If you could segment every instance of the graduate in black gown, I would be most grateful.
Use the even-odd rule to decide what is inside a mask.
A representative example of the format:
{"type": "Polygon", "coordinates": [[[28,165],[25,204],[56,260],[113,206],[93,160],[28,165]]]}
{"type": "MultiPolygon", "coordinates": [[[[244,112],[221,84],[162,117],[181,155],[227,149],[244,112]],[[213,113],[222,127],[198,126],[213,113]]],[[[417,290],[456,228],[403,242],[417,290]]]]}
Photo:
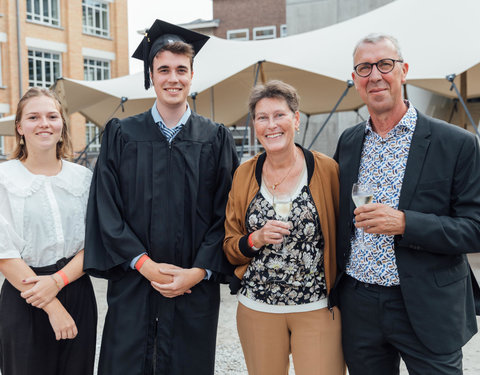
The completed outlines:
{"type": "Polygon", "coordinates": [[[150,78],[158,98],[152,108],[143,113],[123,120],[113,119],[106,125],[101,150],[94,173],[88,205],[84,270],[93,275],[109,279],[108,294],[108,310],[105,323],[98,371],[98,375],[126,374],[130,375],[145,374],[213,374],[220,295],[219,280],[232,271],[223,254],[225,208],[234,170],[238,164],[233,139],[228,129],[191,111],[186,101],[193,75],[193,57],[204,44],[208,37],[156,19],[133,56],[145,61],[145,87],[149,88],[150,78]]]}

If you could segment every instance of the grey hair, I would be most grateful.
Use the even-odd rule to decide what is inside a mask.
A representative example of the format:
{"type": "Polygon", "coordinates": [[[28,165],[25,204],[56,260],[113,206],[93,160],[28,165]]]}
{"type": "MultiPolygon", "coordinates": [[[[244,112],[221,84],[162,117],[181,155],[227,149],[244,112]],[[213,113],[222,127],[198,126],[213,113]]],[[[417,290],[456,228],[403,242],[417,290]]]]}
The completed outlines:
{"type": "Polygon", "coordinates": [[[398,41],[396,38],[390,35],[378,33],[373,33],[369,34],[363,38],[356,44],[353,53],[354,57],[358,49],[361,44],[368,43],[375,44],[383,40],[387,40],[391,42],[393,45],[395,49],[398,56],[398,59],[403,60],[402,54],[400,48],[398,41]]]}

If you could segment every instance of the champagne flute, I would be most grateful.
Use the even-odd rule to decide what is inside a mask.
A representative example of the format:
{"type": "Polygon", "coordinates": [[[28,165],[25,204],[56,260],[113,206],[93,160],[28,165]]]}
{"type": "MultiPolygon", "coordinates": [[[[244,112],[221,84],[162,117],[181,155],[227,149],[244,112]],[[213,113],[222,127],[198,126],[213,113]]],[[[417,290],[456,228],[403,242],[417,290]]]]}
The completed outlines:
{"type": "MultiPolygon", "coordinates": [[[[273,195],[273,205],[276,215],[277,220],[287,223],[289,218],[292,207],[292,201],[290,195],[273,195]]],[[[286,241],[285,236],[281,245],[284,246],[286,241]]]]}
{"type": "MultiPolygon", "coordinates": [[[[352,199],[355,204],[357,208],[365,204],[371,203],[373,201],[374,187],[372,184],[360,183],[358,182],[353,184],[352,189],[352,199]]],[[[361,228],[361,244],[365,247],[364,234],[364,230],[365,229],[361,228]]]]}

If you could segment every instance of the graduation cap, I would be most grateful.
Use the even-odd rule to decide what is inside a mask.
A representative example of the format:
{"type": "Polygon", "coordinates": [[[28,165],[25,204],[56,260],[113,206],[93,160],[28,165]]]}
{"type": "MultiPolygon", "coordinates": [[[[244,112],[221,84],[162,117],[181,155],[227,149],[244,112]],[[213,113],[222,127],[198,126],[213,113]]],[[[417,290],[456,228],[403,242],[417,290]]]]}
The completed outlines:
{"type": "Polygon", "coordinates": [[[149,68],[158,51],[168,44],[180,41],[191,45],[194,50],[194,55],[196,55],[208,40],[209,36],[204,35],[158,19],[156,19],[152,26],[146,30],[144,38],[135,51],[132,57],[144,61],[144,79],[145,89],[150,88],[150,83],[149,68]]]}

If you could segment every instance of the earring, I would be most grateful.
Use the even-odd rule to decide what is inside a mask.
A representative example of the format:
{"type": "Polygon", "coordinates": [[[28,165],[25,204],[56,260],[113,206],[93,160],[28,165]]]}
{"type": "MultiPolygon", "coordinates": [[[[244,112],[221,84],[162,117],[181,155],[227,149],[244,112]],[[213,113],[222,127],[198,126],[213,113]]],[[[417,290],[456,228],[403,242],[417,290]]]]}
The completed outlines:
{"type": "Polygon", "coordinates": [[[24,136],[22,135],[19,142],[20,145],[23,146],[25,145],[24,140],[24,136]]]}
{"type": "Polygon", "coordinates": [[[296,128],[296,133],[299,134],[300,134],[300,132],[299,128],[296,128]]]}
{"type": "Polygon", "coordinates": [[[59,143],[63,143],[63,137],[61,137],[58,142],[59,143]]]}

